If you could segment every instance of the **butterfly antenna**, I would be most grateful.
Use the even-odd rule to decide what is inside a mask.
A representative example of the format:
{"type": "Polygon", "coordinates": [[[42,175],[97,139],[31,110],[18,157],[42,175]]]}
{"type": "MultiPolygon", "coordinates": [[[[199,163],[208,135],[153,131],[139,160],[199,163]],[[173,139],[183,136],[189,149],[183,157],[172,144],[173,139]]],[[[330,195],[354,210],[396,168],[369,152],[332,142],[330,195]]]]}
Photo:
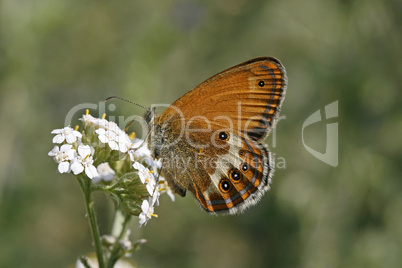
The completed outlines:
{"type": "Polygon", "coordinates": [[[121,97],[116,96],[113,96],[109,97],[104,101],[107,102],[113,99],[117,99],[127,102],[131,104],[133,104],[146,110],[147,111],[151,110],[150,109],[137,103],[131,101],[123,98],[121,97]]]}

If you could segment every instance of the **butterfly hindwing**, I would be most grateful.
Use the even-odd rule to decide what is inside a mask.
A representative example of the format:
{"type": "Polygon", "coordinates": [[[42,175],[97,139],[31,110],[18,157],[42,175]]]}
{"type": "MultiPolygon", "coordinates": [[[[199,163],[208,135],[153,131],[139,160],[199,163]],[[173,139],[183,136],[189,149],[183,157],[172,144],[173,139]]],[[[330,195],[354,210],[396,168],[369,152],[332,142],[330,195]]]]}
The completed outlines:
{"type": "Polygon", "coordinates": [[[169,185],[180,194],[183,188],[193,193],[204,209],[211,213],[228,213],[233,214],[243,210],[257,202],[264,192],[269,189],[270,178],[273,172],[273,164],[268,151],[263,145],[235,131],[226,129],[218,129],[216,125],[211,131],[202,135],[196,132],[180,139],[178,143],[170,149],[166,148],[162,149],[163,153],[167,155],[162,168],[169,185]],[[189,156],[182,161],[174,155],[183,154],[189,156]],[[192,143],[197,140],[197,144],[192,143]]]}
{"type": "Polygon", "coordinates": [[[216,160],[214,172],[208,174],[211,183],[207,189],[200,193],[195,194],[204,198],[204,202],[201,202],[203,208],[210,212],[219,213],[228,213],[233,214],[243,210],[257,202],[265,191],[269,190],[270,179],[273,173],[273,163],[267,150],[263,145],[237,133],[233,132],[229,132],[229,137],[226,143],[229,149],[227,154],[219,156],[216,160]]]}

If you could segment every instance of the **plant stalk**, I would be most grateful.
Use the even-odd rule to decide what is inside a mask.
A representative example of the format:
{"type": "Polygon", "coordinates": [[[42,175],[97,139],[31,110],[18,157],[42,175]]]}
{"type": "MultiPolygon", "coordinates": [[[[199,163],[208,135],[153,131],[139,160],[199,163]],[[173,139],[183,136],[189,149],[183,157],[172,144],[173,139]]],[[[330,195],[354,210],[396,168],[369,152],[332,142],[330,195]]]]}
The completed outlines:
{"type": "Polygon", "coordinates": [[[112,268],[117,261],[122,255],[121,249],[119,245],[120,240],[124,239],[130,225],[130,221],[132,217],[131,215],[125,213],[120,209],[122,208],[116,208],[115,220],[113,225],[112,234],[116,238],[116,242],[111,251],[110,257],[107,264],[107,268],[112,268]]]}
{"type": "Polygon", "coordinates": [[[88,217],[89,221],[96,252],[97,257],[99,266],[99,268],[106,268],[105,263],[100,234],[95,212],[94,208],[93,193],[91,186],[91,180],[82,177],[78,177],[78,181],[80,185],[84,195],[88,217]]]}

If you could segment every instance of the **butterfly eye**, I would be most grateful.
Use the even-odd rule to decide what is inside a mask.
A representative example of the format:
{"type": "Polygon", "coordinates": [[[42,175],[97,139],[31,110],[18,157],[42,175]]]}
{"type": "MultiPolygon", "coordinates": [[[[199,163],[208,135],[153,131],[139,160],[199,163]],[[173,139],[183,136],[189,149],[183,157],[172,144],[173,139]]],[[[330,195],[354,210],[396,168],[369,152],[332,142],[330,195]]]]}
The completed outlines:
{"type": "Polygon", "coordinates": [[[246,164],[243,164],[241,168],[243,171],[247,171],[249,167],[248,168],[248,164],[244,163],[246,164]]]}
{"type": "Polygon", "coordinates": [[[260,80],[258,84],[261,88],[262,87],[265,85],[265,82],[261,80],[261,82],[260,80]]]}
{"type": "Polygon", "coordinates": [[[239,171],[235,169],[232,169],[230,172],[230,177],[231,177],[233,181],[237,182],[240,181],[241,177],[241,175],[239,171]]]}
{"type": "Polygon", "coordinates": [[[222,140],[227,140],[229,136],[227,132],[223,132],[223,131],[219,133],[219,139],[222,140]]]}
{"type": "Polygon", "coordinates": [[[220,190],[225,193],[229,192],[231,188],[231,186],[230,181],[226,178],[222,178],[219,185],[220,186],[220,190]]]}

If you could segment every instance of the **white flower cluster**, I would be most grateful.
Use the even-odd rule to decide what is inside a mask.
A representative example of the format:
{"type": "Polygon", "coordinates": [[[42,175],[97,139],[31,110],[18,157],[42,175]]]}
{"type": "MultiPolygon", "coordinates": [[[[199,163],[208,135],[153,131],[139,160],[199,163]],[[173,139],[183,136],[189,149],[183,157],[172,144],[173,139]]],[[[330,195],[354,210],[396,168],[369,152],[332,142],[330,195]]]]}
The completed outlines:
{"type": "MultiPolygon", "coordinates": [[[[167,192],[173,201],[174,199],[173,193],[169,188],[164,178],[160,176],[155,172],[151,171],[137,160],[144,157],[151,159],[151,153],[143,140],[137,139],[132,140],[124,131],[120,129],[116,123],[103,119],[93,117],[87,112],[81,119],[85,127],[93,128],[92,133],[96,134],[99,141],[104,145],[109,147],[111,151],[115,150],[127,155],[131,162],[134,169],[138,171],[139,178],[146,188],[150,198],[142,201],[141,210],[139,217],[140,226],[145,225],[152,216],[157,217],[154,213],[154,206],[159,204],[159,197],[161,192],[167,192]]],[[[53,143],[60,144],[61,146],[56,145],[49,153],[58,164],[58,171],[61,173],[67,173],[71,172],[75,175],[85,172],[86,176],[91,179],[93,183],[97,183],[101,181],[109,182],[116,178],[116,170],[112,169],[108,162],[101,163],[95,167],[94,164],[94,159],[96,159],[95,148],[87,144],[83,144],[83,134],[69,127],[54,130],[50,133],[57,135],[53,138],[53,143]]],[[[158,166],[158,163],[152,162],[150,166],[158,166]]]]}
{"type": "Polygon", "coordinates": [[[82,173],[84,171],[87,176],[91,179],[99,176],[97,169],[93,165],[93,155],[94,151],[93,148],[88,145],[80,144],[81,142],[82,135],[79,131],[74,130],[70,127],[65,127],[62,129],[57,129],[50,132],[53,134],[57,134],[53,139],[53,143],[61,144],[66,140],[67,144],[63,144],[60,148],[56,145],[48,154],[49,156],[53,156],[55,161],[58,163],[58,169],[60,173],[68,173],[72,171],[75,175],[82,173]],[[74,145],[78,144],[78,146],[75,150],[74,145]]]}
{"type": "Polygon", "coordinates": [[[175,198],[165,179],[147,168],[141,164],[136,161],[133,165],[134,168],[138,170],[138,174],[140,179],[142,183],[146,185],[147,190],[150,195],[149,200],[143,200],[141,207],[142,211],[139,216],[139,220],[140,226],[145,225],[152,216],[158,216],[154,214],[154,206],[159,204],[159,197],[162,192],[166,192],[170,197],[173,202],[175,198]],[[155,177],[158,177],[157,182],[155,177]]]}
{"type": "Polygon", "coordinates": [[[85,114],[81,119],[85,125],[94,127],[99,139],[102,143],[106,144],[113,150],[119,151],[123,153],[128,153],[132,162],[137,158],[146,156],[150,157],[151,153],[147,147],[148,146],[142,146],[144,141],[140,139],[131,140],[129,136],[121,129],[119,127],[115,122],[109,121],[103,118],[95,118],[89,114],[85,114]]]}
{"type": "Polygon", "coordinates": [[[143,200],[141,207],[142,211],[139,216],[139,220],[140,226],[145,225],[152,216],[156,216],[154,213],[154,205],[158,202],[160,194],[158,190],[157,184],[152,171],[147,168],[138,162],[135,162],[133,165],[134,168],[138,170],[138,174],[140,179],[142,183],[146,185],[147,190],[150,196],[149,200],[143,200]]]}

